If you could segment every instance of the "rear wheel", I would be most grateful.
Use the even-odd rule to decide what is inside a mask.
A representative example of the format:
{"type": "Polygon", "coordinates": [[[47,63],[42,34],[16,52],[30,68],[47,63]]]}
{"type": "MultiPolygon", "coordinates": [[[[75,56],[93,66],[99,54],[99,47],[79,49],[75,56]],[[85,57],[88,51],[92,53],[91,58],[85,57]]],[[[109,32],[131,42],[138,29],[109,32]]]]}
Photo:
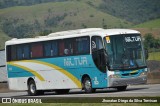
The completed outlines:
{"type": "Polygon", "coordinates": [[[90,79],[91,78],[86,77],[85,79],[84,77],[83,83],[83,87],[86,93],[90,93],[95,92],[96,89],[93,89],[92,87],[92,83],[90,79]]]}
{"type": "Polygon", "coordinates": [[[116,88],[118,89],[116,90],[121,91],[125,91],[127,87],[128,86],[120,86],[116,88]]]}
{"type": "Polygon", "coordinates": [[[30,80],[28,84],[28,94],[32,96],[38,95],[36,94],[38,93],[37,90],[36,85],[34,81],[35,80],[30,80]]]}

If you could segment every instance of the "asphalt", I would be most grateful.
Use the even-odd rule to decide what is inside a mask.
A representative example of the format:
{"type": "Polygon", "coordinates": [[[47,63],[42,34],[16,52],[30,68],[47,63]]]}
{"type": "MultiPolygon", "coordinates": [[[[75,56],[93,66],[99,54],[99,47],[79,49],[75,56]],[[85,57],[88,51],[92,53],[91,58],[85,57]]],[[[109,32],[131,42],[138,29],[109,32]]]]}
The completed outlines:
{"type": "MultiPolygon", "coordinates": [[[[111,88],[103,89],[99,89],[95,91],[97,92],[89,94],[85,94],[84,91],[83,91],[79,89],[74,90],[70,90],[69,94],[61,95],[55,94],[55,92],[45,92],[45,94],[43,95],[35,96],[31,96],[34,97],[40,97],[51,98],[49,97],[55,98],[53,97],[57,98],[57,97],[61,98],[66,97],[64,98],[71,97],[160,97],[160,84],[156,84],[152,85],[140,85],[128,86],[126,91],[121,91],[121,92],[116,90],[116,89],[111,88]]],[[[10,91],[11,92],[1,93],[0,92],[0,97],[31,97],[27,95],[27,92],[23,91],[24,92],[20,92],[10,91]]]]}

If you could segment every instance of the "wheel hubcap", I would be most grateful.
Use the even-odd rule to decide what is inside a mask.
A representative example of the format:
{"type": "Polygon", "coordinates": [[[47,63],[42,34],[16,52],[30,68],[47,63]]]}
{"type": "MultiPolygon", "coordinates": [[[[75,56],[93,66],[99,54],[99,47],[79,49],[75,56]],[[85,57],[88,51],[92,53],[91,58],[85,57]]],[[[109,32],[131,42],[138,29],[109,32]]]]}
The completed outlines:
{"type": "Polygon", "coordinates": [[[88,79],[85,83],[85,88],[89,90],[90,88],[91,90],[91,83],[88,79]]]}
{"type": "Polygon", "coordinates": [[[31,84],[30,87],[30,91],[33,93],[35,93],[36,87],[34,84],[31,84]]]}

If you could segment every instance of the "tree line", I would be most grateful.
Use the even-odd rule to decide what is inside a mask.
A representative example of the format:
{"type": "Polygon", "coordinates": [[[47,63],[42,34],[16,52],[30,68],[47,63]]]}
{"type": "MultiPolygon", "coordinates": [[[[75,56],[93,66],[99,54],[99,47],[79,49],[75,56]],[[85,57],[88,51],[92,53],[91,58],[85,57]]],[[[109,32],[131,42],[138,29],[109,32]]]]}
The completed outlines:
{"type": "Polygon", "coordinates": [[[0,0],[0,9],[9,7],[18,6],[27,6],[37,4],[51,2],[59,2],[68,1],[66,0],[0,0]]]}
{"type": "Polygon", "coordinates": [[[145,49],[146,49],[150,52],[157,50],[159,51],[160,49],[160,38],[156,38],[150,33],[146,34],[145,33],[144,40],[144,45],[145,49]]]}
{"type": "Polygon", "coordinates": [[[103,2],[99,5],[99,9],[112,15],[126,20],[135,24],[143,23],[144,22],[158,18],[160,18],[160,7],[159,9],[160,4],[160,0],[103,0],[103,2]]]}

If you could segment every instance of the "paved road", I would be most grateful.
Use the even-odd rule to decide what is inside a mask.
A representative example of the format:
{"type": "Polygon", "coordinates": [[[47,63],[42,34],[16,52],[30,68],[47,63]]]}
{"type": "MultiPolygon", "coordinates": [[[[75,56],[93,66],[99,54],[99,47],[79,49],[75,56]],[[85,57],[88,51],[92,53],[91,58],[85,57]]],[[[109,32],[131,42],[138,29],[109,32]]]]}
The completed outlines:
{"type": "MultiPolygon", "coordinates": [[[[45,95],[41,95],[37,97],[142,97],[144,96],[153,97],[157,96],[160,97],[160,84],[156,84],[154,85],[140,85],[132,86],[128,86],[127,90],[122,92],[119,92],[115,89],[105,89],[97,90],[96,93],[89,94],[85,94],[84,91],[78,90],[71,90],[69,94],[63,95],[58,95],[53,92],[46,92],[45,95]]],[[[26,92],[9,92],[7,93],[0,93],[0,97],[29,97],[26,92]]]]}

